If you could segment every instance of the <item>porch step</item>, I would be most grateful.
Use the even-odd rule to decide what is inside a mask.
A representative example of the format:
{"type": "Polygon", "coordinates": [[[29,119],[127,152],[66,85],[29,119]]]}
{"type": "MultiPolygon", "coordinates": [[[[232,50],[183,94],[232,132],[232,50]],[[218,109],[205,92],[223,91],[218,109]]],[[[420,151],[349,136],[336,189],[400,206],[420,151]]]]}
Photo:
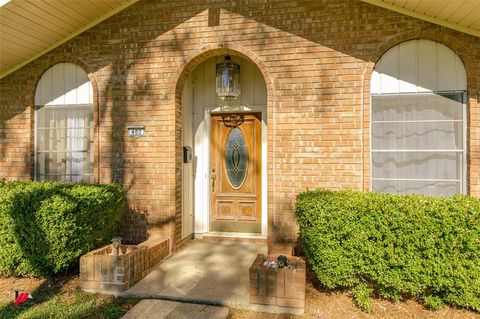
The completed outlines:
{"type": "Polygon", "coordinates": [[[203,319],[226,319],[229,314],[229,309],[225,307],[200,304],[187,303],[163,300],[144,299],[132,308],[123,318],[124,319],[170,319],[188,319],[192,318],[203,319]]]}
{"type": "Polygon", "coordinates": [[[208,242],[223,242],[240,243],[260,245],[266,245],[267,241],[266,237],[258,236],[241,236],[225,234],[207,234],[203,236],[201,240],[208,242]]]}

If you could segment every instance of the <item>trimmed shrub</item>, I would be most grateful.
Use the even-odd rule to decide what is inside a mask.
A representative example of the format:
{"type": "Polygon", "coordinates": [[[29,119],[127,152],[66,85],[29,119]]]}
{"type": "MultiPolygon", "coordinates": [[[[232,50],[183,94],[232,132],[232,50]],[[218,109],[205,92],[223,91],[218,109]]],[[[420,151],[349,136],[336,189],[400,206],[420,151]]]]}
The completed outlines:
{"type": "Polygon", "coordinates": [[[123,188],[116,185],[96,185],[61,183],[21,182],[0,182],[0,275],[26,275],[43,276],[57,273],[77,263],[80,256],[108,241],[114,233],[125,207],[125,197],[123,188]]]}
{"type": "Polygon", "coordinates": [[[371,286],[376,295],[393,300],[412,297],[422,301],[431,308],[439,308],[444,303],[480,311],[480,200],[471,197],[458,195],[451,198],[440,198],[417,195],[397,195],[351,191],[335,191],[317,190],[303,192],[297,197],[296,216],[300,229],[306,255],[320,282],[328,288],[340,288],[362,286],[353,290],[358,304],[363,303],[363,308],[369,310],[368,302],[366,296],[367,288],[371,286]]]}
{"type": "Polygon", "coordinates": [[[372,292],[372,289],[368,287],[369,286],[365,283],[361,283],[352,288],[352,294],[354,298],[355,304],[364,311],[370,313],[374,312],[373,311],[373,305],[370,296],[372,292]]]}

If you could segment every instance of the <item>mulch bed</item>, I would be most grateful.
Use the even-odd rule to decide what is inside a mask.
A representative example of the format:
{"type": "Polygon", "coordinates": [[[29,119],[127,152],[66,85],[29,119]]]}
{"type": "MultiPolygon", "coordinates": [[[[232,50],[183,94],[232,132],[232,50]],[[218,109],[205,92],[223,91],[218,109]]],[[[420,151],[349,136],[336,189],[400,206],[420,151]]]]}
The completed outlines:
{"type": "MultiPolygon", "coordinates": [[[[284,314],[272,314],[232,309],[228,319],[296,319],[300,318],[313,319],[412,319],[480,319],[480,314],[464,310],[447,307],[439,311],[426,310],[422,305],[412,300],[394,303],[379,299],[374,299],[374,315],[363,312],[355,306],[349,293],[344,291],[330,292],[321,289],[310,276],[306,289],[306,306],[304,316],[299,316],[284,314]]],[[[68,300],[79,288],[78,273],[60,275],[48,279],[28,278],[0,278],[0,303],[13,301],[15,288],[33,292],[34,298],[38,301],[50,298],[54,295],[60,295],[64,299],[68,300]]]]}
{"type": "Polygon", "coordinates": [[[411,300],[393,303],[385,300],[377,299],[373,299],[374,309],[374,313],[371,315],[360,310],[354,303],[349,293],[340,291],[336,292],[327,292],[316,286],[311,282],[307,282],[306,293],[306,303],[305,314],[302,316],[283,314],[271,314],[240,310],[235,309],[231,309],[229,319],[254,319],[258,318],[267,319],[370,319],[480,319],[480,314],[464,310],[446,307],[439,311],[432,311],[424,308],[421,304],[411,300]]]}

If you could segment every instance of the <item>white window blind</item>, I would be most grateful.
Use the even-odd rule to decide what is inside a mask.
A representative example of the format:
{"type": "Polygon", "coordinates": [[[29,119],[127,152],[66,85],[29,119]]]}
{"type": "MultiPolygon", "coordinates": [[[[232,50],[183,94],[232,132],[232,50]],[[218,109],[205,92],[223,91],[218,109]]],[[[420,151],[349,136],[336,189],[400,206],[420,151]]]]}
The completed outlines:
{"type": "Polygon", "coordinates": [[[440,196],[450,196],[464,191],[464,166],[465,158],[464,135],[464,112],[463,93],[420,93],[416,94],[379,95],[372,98],[372,189],[379,192],[398,193],[419,193],[440,196]]]}

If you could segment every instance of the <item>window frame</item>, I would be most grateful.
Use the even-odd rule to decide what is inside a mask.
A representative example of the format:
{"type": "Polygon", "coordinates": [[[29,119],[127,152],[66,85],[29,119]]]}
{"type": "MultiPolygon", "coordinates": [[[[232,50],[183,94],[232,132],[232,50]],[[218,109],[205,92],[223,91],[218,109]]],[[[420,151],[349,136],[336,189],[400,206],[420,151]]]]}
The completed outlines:
{"type": "MultiPolygon", "coordinates": [[[[55,180],[55,182],[78,183],[95,183],[95,113],[94,84],[88,74],[78,63],[72,62],[59,62],[49,66],[41,76],[36,84],[34,92],[34,104],[33,102],[34,114],[33,118],[34,120],[34,135],[33,140],[34,144],[33,165],[33,177],[35,181],[47,181],[42,179],[39,177],[58,176],[62,176],[64,180],[55,180]],[[91,112],[91,116],[89,120],[90,124],[81,128],[91,131],[87,134],[90,135],[89,142],[89,149],[84,151],[69,151],[66,149],[62,151],[47,151],[42,153],[52,153],[56,152],[65,154],[76,153],[87,154],[88,162],[90,168],[88,173],[76,174],[41,174],[39,171],[39,148],[39,110],[44,107],[51,108],[74,107],[76,106],[85,107],[89,107],[91,112]],[[58,64],[71,64],[76,66],[77,70],[81,69],[88,80],[89,86],[90,103],[62,104],[45,104],[41,105],[37,104],[37,91],[44,75],[58,64]],[[75,176],[87,177],[89,180],[73,181],[71,180],[75,176]]],[[[68,127],[62,127],[62,129],[68,130],[68,127]]],[[[44,127],[42,131],[47,131],[44,127]]],[[[76,90],[80,87],[77,85],[76,90]]]]}

